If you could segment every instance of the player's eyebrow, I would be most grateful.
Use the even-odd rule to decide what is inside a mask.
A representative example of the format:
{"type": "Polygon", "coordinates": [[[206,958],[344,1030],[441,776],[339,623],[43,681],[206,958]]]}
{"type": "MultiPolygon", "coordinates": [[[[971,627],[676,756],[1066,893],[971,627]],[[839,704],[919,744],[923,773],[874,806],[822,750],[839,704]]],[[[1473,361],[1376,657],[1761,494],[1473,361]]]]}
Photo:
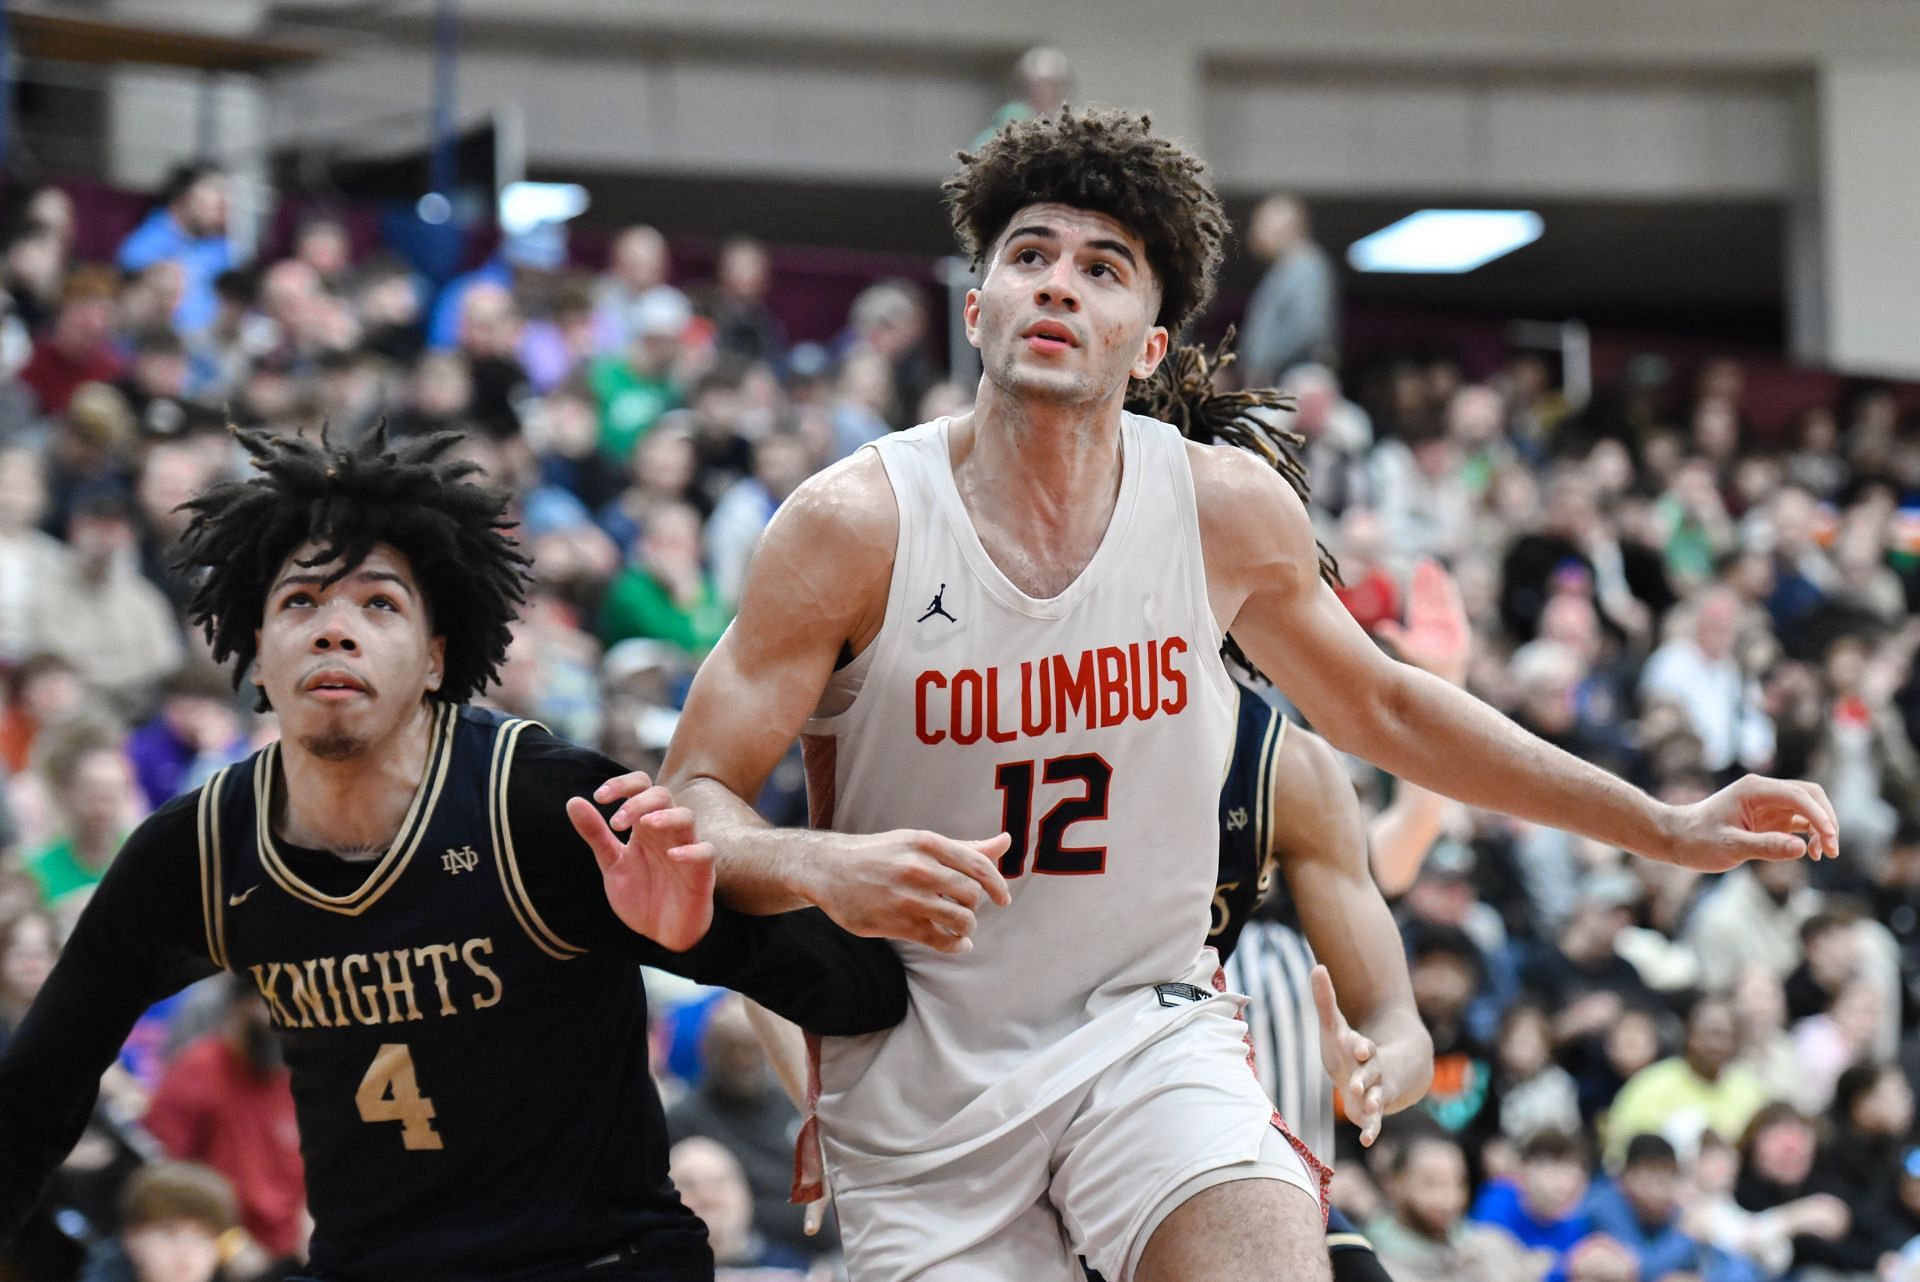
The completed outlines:
{"type": "MultiPolygon", "coordinates": [[[[410,597],[414,594],[411,587],[401,576],[388,571],[368,569],[359,569],[344,577],[348,580],[359,582],[380,582],[394,584],[410,597]]],[[[316,571],[309,570],[292,572],[284,576],[274,585],[272,592],[276,593],[284,588],[292,585],[323,586],[331,576],[316,571]]]]}
{"type": "MultiPolygon", "coordinates": [[[[1087,242],[1088,247],[1110,253],[1123,260],[1129,267],[1138,268],[1137,259],[1131,248],[1121,241],[1109,238],[1099,238],[1087,242]]],[[[1007,234],[1005,243],[1010,243],[1023,237],[1032,237],[1057,242],[1060,238],[1059,233],[1050,227],[1034,224],[1015,228],[1007,234]]]]}
{"type": "Polygon", "coordinates": [[[1131,249],[1123,242],[1111,239],[1096,239],[1087,243],[1093,248],[1110,252],[1123,259],[1131,267],[1137,267],[1137,262],[1131,249]]]}

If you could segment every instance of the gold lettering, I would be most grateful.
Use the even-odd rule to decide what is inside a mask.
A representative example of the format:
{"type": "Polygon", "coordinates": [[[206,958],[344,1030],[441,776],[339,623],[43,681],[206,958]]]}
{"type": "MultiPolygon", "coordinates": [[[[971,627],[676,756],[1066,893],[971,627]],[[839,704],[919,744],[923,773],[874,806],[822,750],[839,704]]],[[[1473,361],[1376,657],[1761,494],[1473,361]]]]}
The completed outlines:
{"type": "Polygon", "coordinates": [[[321,1027],[331,1027],[313,960],[304,962],[305,976],[296,964],[290,963],[285,968],[289,978],[294,1006],[301,1014],[301,1028],[311,1028],[316,1021],[321,1027]]]}
{"type": "Polygon", "coordinates": [[[450,997],[448,980],[443,959],[452,959],[458,956],[456,946],[449,944],[436,944],[415,948],[414,955],[416,964],[425,965],[430,961],[434,972],[435,982],[440,998],[442,1016],[452,1016],[458,1012],[450,997]]]}
{"type": "Polygon", "coordinates": [[[473,1008],[478,1011],[498,1004],[504,993],[503,985],[494,971],[476,959],[476,952],[493,953],[493,945],[490,936],[468,940],[461,950],[462,959],[477,978],[483,979],[491,985],[491,995],[484,997],[477,993],[472,997],[473,1008]]]}
{"type": "Polygon", "coordinates": [[[317,960],[319,967],[327,982],[327,991],[333,1007],[335,1027],[345,1027],[350,1021],[343,1005],[342,996],[335,979],[336,958],[324,957],[317,960]]]}
{"type": "Polygon", "coordinates": [[[382,1021],[376,988],[370,984],[356,986],[352,974],[356,969],[363,975],[370,975],[371,968],[366,954],[353,953],[346,956],[341,963],[341,976],[348,986],[346,992],[349,1005],[356,1021],[364,1025],[379,1025],[382,1021]]]}
{"type": "Polygon", "coordinates": [[[383,951],[372,954],[373,960],[380,973],[381,987],[387,998],[388,1013],[386,1022],[418,1021],[424,1019],[415,1003],[408,951],[390,953],[383,951]],[[397,981],[390,975],[387,964],[390,957],[395,962],[400,975],[397,981]],[[403,1016],[398,998],[405,998],[407,1013],[403,1016]]]}
{"type": "Polygon", "coordinates": [[[292,1027],[296,1021],[281,1003],[275,992],[275,983],[282,968],[280,963],[269,963],[264,972],[261,965],[255,964],[249,968],[259,992],[268,1005],[273,1021],[284,1027],[292,1027]]]}

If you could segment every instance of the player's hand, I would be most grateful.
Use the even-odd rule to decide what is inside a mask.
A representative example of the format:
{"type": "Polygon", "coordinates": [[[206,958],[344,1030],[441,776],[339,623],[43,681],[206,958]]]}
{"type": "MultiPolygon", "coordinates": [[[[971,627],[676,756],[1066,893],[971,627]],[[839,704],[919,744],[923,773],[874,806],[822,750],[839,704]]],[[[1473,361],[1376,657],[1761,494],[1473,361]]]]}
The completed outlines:
{"type": "Polygon", "coordinates": [[[1816,859],[1839,854],[1837,817],[1830,801],[1819,784],[1748,775],[1697,803],[1669,809],[1666,815],[1667,848],[1655,856],[1672,864],[1707,872],[1723,871],[1752,859],[1783,860],[1810,854],[1816,859]]]}
{"type": "Polygon", "coordinates": [[[897,830],[879,834],[847,837],[843,853],[815,864],[807,896],[850,934],[915,942],[949,955],[970,952],[977,911],[986,899],[1004,907],[1012,900],[997,860],[1009,849],[1011,839],[1005,832],[985,839],[963,841],[923,830],[897,830]]]}
{"type": "Polygon", "coordinates": [[[1390,643],[1404,661],[1437,675],[1457,686],[1465,683],[1473,655],[1473,635],[1458,583],[1436,559],[1422,558],[1415,566],[1411,580],[1405,626],[1390,619],[1377,624],[1374,633],[1390,643]]]}
{"type": "Polygon", "coordinates": [[[1319,1019],[1321,1056],[1324,1068],[1340,1094],[1343,1111],[1361,1130],[1361,1145],[1370,1147],[1380,1132],[1386,1112],[1387,1094],[1379,1048],[1369,1039],[1354,1030],[1338,1007],[1330,974],[1325,965],[1316,965],[1311,974],[1311,985],[1319,1019]]]}
{"type": "Polygon", "coordinates": [[[674,806],[666,788],[649,785],[623,805],[619,814],[629,816],[631,830],[623,842],[588,799],[576,796],[567,802],[567,813],[577,832],[592,850],[601,871],[608,901],[615,913],[630,929],[673,951],[683,951],[703,939],[713,920],[714,848],[697,840],[691,811],[674,806]]]}

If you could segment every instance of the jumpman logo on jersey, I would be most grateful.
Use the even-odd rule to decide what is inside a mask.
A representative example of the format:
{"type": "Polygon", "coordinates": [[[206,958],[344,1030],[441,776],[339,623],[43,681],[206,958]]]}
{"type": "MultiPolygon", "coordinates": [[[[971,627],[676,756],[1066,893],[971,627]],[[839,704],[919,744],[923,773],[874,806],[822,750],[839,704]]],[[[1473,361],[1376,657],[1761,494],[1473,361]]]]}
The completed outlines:
{"type": "Polygon", "coordinates": [[[942,601],[946,584],[942,583],[939,590],[935,595],[928,609],[916,622],[923,622],[936,615],[940,616],[957,623],[957,619],[944,609],[942,601]]]}

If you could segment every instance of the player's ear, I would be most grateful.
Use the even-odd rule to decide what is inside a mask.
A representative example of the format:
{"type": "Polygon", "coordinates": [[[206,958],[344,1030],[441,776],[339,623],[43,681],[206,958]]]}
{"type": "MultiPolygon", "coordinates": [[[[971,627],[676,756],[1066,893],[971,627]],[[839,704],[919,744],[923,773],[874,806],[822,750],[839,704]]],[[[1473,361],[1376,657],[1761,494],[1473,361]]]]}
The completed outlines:
{"type": "Polygon", "coordinates": [[[1165,326],[1153,325],[1148,329],[1139,354],[1130,367],[1130,376],[1138,381],[1150,378],[1166,355],[1170,340],[1169,334],[1165,326]]]}
{"type": "Polygon", "coordinates": [[[963,312],[966,338],[977,349],[980,345],[979,319],[980,315],[979,292],[978,288],[970,288],[965,297],[963,312]]]}
{"type": "Polygon", "coordinates": [[[435,636],[430,639],[428,654],[429,667],[426,687],[429,692],[438,692],[443,682],[444,676],[445,648],[446,642],[444,636],[435,636]]]}

